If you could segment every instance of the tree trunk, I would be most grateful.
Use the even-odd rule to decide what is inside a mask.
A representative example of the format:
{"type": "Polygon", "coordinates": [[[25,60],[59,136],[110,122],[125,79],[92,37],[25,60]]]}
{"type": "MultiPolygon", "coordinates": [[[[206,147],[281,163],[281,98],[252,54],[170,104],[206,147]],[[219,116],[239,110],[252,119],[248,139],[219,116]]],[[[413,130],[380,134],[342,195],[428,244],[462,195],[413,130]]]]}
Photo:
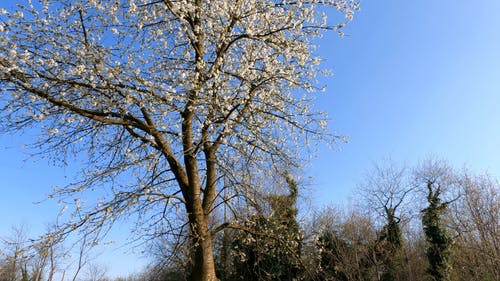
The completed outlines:
{"type": "Polygon", "coordinates": [[[191,266],[189,281],[214,281],[218,280],[215,273],[215,264],[214,260],[212,238],[208,226],[208,217],[203,214],[195,213],[190,216],[190,242],[191,244],[189,250],[191,266]]]}

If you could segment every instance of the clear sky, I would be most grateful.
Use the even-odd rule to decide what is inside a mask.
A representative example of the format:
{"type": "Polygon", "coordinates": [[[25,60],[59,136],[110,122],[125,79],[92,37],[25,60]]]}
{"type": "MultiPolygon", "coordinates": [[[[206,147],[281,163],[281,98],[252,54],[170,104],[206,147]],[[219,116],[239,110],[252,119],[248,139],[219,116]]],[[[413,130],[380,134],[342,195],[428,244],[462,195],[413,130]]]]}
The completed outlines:
{"type": "Polygon", "coordinates": [[[336,74],[324,82],[328,87],[327,93],[318,100],[321,107],[328,111],[332,119],[331,128],[349,137],[350,142],[333,151],[322,149],[309,171],[315,178],[316,201],[321,203],[336,202],[345,199],[364,173],[373,163],[390,156],[395,161],[411,164],[432,154],[444,159],[459,167],[465,163],[473,170],[486,170],[495,175],[500,175],[500,16],[500,1],[431,0],[419,1],[381,0],[377,1],[361,1],[361,11],[347,28],[348,37],[337,39],[333,36],[320,43],[319,51],[336,74]]]}
{"type": "MultiPolygon", "coordinates": [[[[488,170],[492,175],[500,176],[500,15],[500,1],[496,0],[426,0],[414,1],[392,0],[368,0],[361,3],[361,10],[345,31],[349,36],[338,38],[333,32],[320,41],[319,54],[326,59],[325,66],[332,69],[335,75],[319,82],[328,88],[317,100],[318,107],[327,111],[332,119],[330,127],[337,132],[348,136],[350,143],[338,145],[333,151],[321,146],[318,155],[307,170],[307,174],[312,176],[313,202],[317,205],[346,201],[352,190],[371,164],[389,156],[396,161],[412,164],[430,154],[448,160],[457,167],[467,164],[473,170],[488,170]]],[[[11,136],[0,136],[0,188],[3,192],[0,198],[0,235],[8,234],[11,225],[25,223],[35,230],[40,229],[57,214],[57,203],[52,201],[34,205],[33,202],[40,201],[54,184],[63,184],[72,173],[71,168],[50,167],[43,159],[35,162],[28,158],[21,144],[29,142],[30,135],[11,136]]],[[[109,261],[110,273],[114,276],[138,269],[142,263],[135,263],[132,257],[122,258],[122,248],[104,256],[120,256],[109,261]]],[[[0,6],[8,7],[17,1],[2,0],[0,6]]]]}

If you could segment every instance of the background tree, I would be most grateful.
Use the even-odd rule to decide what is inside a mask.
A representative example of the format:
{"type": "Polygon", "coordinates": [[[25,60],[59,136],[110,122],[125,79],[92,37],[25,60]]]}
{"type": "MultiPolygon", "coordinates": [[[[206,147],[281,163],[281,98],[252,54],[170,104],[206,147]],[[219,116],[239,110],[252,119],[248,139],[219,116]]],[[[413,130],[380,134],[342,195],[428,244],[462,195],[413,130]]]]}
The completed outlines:
{"type": "Polygon", "coordinates": [[[27,233],[25,227],[15,227],[13,229],[11,237],[2,239],[2,248],[0,252],[2,256],[2,263],[0,267],[0,279],[3,281],[11,281],[27,279],[28,256],[27,249],[27,233]]]}
{"type": "Polygon", "coordinates": [[[465,169],[459,176],[459,185],[461,197],[455,203],[450,206],[451,210],[449,214],[449,223],[453,232],[456,236],[453,247],[454,251],[453,266],[455,280],[500,280],[500,192],[500,187],[497,180],[490,175],[486,173],[476,175],[465,169]]]}
{"type": "Polygon", "coordinates": [[[380,232],[378,240],[380,244],[378,247],[380,259],[385,267],[382,274],[381,279],[387,281],[394,280],[398,280],[399,271],[402,267],[402,260],[404,247],[401,223],[403,219],[408,219],[411,215],[407,200],[414,188],[410,185],[406,167],[398,165],[391,160],[389,160],[380,165],[375,164],[365,177],[363,182],[358,187],[362,196],[361,203],[366,209],[371,211],[379,216],[373,219],[383,218],[383,226],[380,232]]]}
{"type": "Polygon", "coordinates": [[[415,220],[415,226],[407,225],[403,228],[403,235],[405,240],[401,268],[399,272],[399,280],[412,281],[429,281],[429,277],[427,273],[428,266],[428,262],[426,254],[426,239],[421,226],[421,222],[419,219],[418,224],[415,220]]]}
{"type": "Polygon", "coordinates": [[[319,59],[312,56],[313,40],[321,31],[341,27],[327,24],[325,13],[318,12],[318,7],[341,11],[349,21],[358,4],[350,0],[314,1],[277,1],[263,0],[241,1],[216,0],[212,1],[190,0],[55,1],[39,0],[20,5],[16,11],[0,10],[0,81],[2,106],[0,113],[2,131],[13,132],[32,127],[40,129],[39,140],[35,145],[46,155],[66,163],[74,154],[84,156],[85,167],[78,180],[66,187],[57,189],[54,194],[75,203],[75,213],[66,226],[60,229],[62,236],[79,229],[88,234],[102,235],[106,229],[124,215],[137,218],[137,233],[154,236],[156,227],[170,230],[173,236],[188,221],[191,280],[216,280],[212,238],[214,234],[209,224],[217,200],[231,205],[256,189],[254,180],[277,163],[298,164],[300,145],[307,141],[325,136],[324,117],[310,109],[311,95],[299,93],[316,91],[313,85],[319,59]],[[237,196],[231,200],[219,198],[222,186],[229,186],[237,196]],[[231,184],[220,184],[221,177],[227,179],[231,184]]]}
{"type": "Polygon", "coordinates": [[[27,226],[22,226],[18,227],[14,227],[10,236],[1,239],[0,250],[0,280],[5,281],[53,281],[56,273],[60,272],[61,267],[65,265],[63,258],[67,256],[61,245],[62,241],[57,237],[52,236],[44,240],[35,241],[29,237],[27,226]]]}
{"type": "Polygon", "coordinates": [[[450,166],[445,162],[431,159],[424,162],[415,170],[415,179],[416,183],[426,195],[427,207],[422,210],[422,224],[427,243],[426,253],[429,265],[428,272],[433,279],[437,281],[446,281],[451,280],[451,249],[453,241],[444,224],[444,214],[448,209],[449,205],[453,200],[447,200],[446,197],[457,182],[450,166]]]}
{"type": "Polygon", "coordinates": [[[298,193],[298,186],[295,180],[292,179],[290,175],[286,175],[285,179],[288,191],[288,194],[271,194],[267,196],[265,200],[268,201],[269,208],[268,212],[260,212],[252,216],[247,220],[245,225],[248,229],[236,233],[232,240],[231,256],[233,257],[232,271],[228,280],[296,280],[300,277],[302,267],[301,256],[301,248],[302,240],[300,227],[297,221],[297,210],[296,205],[298,193]]]}
{"type": "Polygon", "coordinates": [[[379,261],[376,248],[378,234],[371,218],[358,210],[342,210],[334,208],[326,208],[315,217],[312,228],[315,233],[313,241],[316,252],[310,254],[315,261],[311,266],[316,274],[312,280],[380,280],[380,274],[382,271],[382,263],[379,261]]]}
{"type": "Polygon", "coordinates": [[[105,266],[97,264],[98,263],[90,263],[87,267],[87,268],[84,280],[87,281],[110,281],[110,279],[106,276],[107,272],[107,270],[105,266]]]}

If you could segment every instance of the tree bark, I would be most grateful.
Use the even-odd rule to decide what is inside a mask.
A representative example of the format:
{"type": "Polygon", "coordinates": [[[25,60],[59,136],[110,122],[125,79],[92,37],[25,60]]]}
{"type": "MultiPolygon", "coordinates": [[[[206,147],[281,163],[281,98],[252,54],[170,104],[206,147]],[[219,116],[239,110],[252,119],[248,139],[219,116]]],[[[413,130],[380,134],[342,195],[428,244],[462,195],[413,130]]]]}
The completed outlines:
{"type": "MultiPolygon", "coordinates": [[[[193,122],[194,114],[189,107],[193,104],[189,101],[182,115],[182,122],[184,161],[188,183],[184,196],[186,200],[186,210],[188,214],[189,224],[189,237],[190,241],[189,250],[189,256],[191,265],[189,281],[214,281],[218,280],[215,273],[215,264],[214,260],[212,239],[209,227],[210,212],[215,185],[215,180],[211,178],[215,175],[215,167],[212,162],[213,158],[207,159],[208,170],[211,171],[206,188],[202,191],[195,149],[193,139],[193,122]]],[[[196,93],[194,90],[191,94],[194,100],[196,93]]]]}
{"type": "Polygon", "coordinates": [[[194,281],[214,281],[218,280],[215,273],[215,265],[213,253],[213,247],[211,234],[208,228],[208,219],[202,214],[201,218],[198,214],[193,214],[190,218],[190,223],[191,227],[190,231],[191,239],[190,251],[191,259],[191,275],[189,280],[194,281]]]}

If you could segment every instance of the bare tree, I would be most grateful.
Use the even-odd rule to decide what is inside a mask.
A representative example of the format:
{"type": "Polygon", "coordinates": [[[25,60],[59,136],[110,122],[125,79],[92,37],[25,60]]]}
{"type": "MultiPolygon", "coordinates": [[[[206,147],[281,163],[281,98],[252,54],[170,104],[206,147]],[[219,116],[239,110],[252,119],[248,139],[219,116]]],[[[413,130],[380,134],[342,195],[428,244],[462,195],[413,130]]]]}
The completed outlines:
{"type": "Polygon", "coordinates": [[[64,253],[61,250],[61,240],[56,237],[40,240],[33,240],[28,237],[29,234],[25,225],[20,227],[14,227],[12,234],[8,237],[2,239],[2,250],[0,250],[1,265],[0,266],[0,280],[5,281],[29,280],[30,281],[52,281],[59,265],[60,259],[64,253]]]}
{"type": "Polygon", "coordinates": [[[375,164],[365,177],[364,181],[358,186],[362,200],[361,204],[365,206],[365,209],[378,215],[375,219],[383,218],[383,226],[379,236],[381,259],[385,267],[380,280],[396,280],[401,267],[403,251],[403,239],[401,223],[402,219],[409,219],[411,215],[408,198],[411,194],[414,188],[409,181],[406,167],[398,165],[390,159],[380,165],[375,164]]]}
{"type": "Polygon", "coordinates": [[[90,263],[87,267],[85,280],[88,281],[107,281],[109,280],[106,275],[107,273],[107,269],[105,266],[94,263],[90,263]]]}
{"type": "Polygon", "coordinates": [[[465,170],[460,176],[460,188],[461,198],[452,205],[449,219],[451,228],[456,234],[454,249],[456,249],[453,261],[456,276],[458,280],[500,280],[500,274],[500,187],[497,180],[489,174],[483,174],[475,175],[469,171],[465,170]]]}
{"type": "Polygon", "coordinates": [[[162,1],[140,0],[107,0],[56,1],[40,0],[21,5],[16,11],[0,10],[0,81],[2,106],[0,115],[2,131],[14,132],[31,127],[40,129],[40,141],[34,145],[44,154],[65,163],[74,154],[84,156],[86,166],[79,181],[57,190],[54,194],[71,200],[75,196],[76,209],[73,219],[60,231],[64,234],[80,229],[100,236],[119,218],[132,215],[138,219],[137,229],[148,235],[155,235],[155,228],[168,226],[173,236],[187,220],[189,228],[191,280],[215,280],[212,237],[209,221],[223,186],[232,188],[236,197],[223,203],[244,202],[245,195],[257,191],[253,181],[277,163],[300,164],[297,156],[303,143],[311,140],[334,137],[325,133],[325,117],[310,108],[311,96],[307,94],[316,90],[313,85],[319,59],[312,56],[313,40],[323,30],[336,30],[351,19],[357,3],[351,0],[312,1],[230,0],[203,1],[199,0],[162,1]],[[328,10],[339,10],[347,17],[340,25],[329,25],[324,14],[317,9],[321,6],[328,10]],[[85,205],[81,197],[97,190],[106,190],[103,198],[85,205]],[[222,185],[221,178],[228,180],[230,184],[222,185]]]}
{"type": "Polygon", "coordinates": [[[2,260],[2,264],[0,268],[0,279],[3,281],[14,281],[23,279],[26,279],[28,274],[27,270],[28,256],[29,257],[27,244],[28,244],[27,230],[25,226],[18,227],[13,227],[10,237],[2,238],[2,249],[0,252],[2,260]]]}
{"type": "Polygon", "coordinates": [[[407,200],[414,188],[408,181],[407,167],[400,165],[389,159],[380,164],[374,164],[371,170],[367,172],[363,180],[358,186],[363,207],[370,211],[375,213],[381,218],[383,218],[385,224],[389,221],[395,220],[399,221],[402,219],[398,213],[410,213],[407,200]]]}

